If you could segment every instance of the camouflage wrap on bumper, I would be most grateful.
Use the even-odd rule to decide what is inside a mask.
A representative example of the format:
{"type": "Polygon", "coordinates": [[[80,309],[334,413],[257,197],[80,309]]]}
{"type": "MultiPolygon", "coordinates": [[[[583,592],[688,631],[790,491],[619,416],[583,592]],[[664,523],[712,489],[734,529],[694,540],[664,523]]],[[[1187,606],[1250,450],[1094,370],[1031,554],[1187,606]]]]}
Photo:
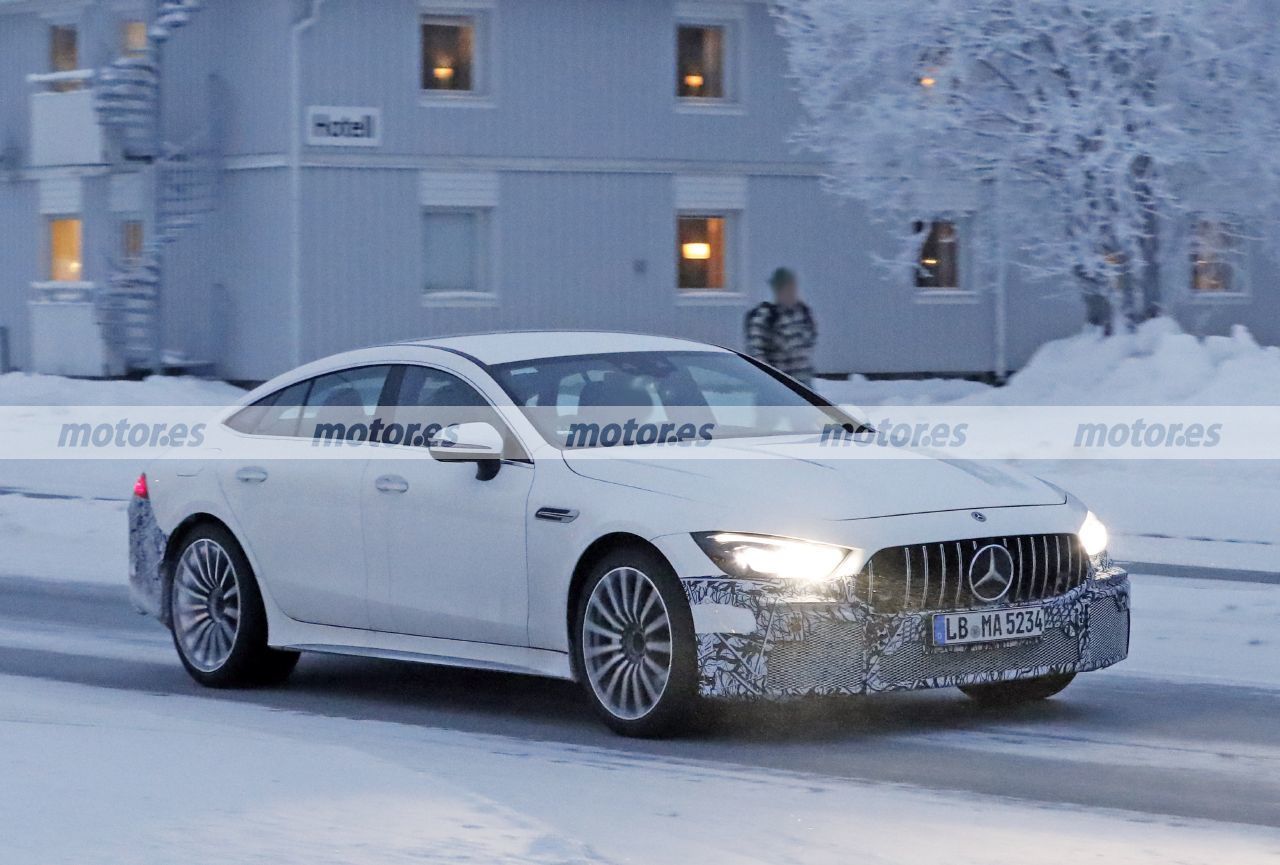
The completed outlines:
{"type": "Polygon", "coordinates": [[[162,567],[168,539],[157,523],[151,504],[148,500],[136,497],[131,500],[128,511],[129,527],[129,579],[131,600],[139,611],[167,622],[167,610],[164,601],[163,571],[162,567]]]}
{"type": "Polygon", "coordinates": [[[1109,564],[1082,585],[1062,595],[1044,600],[1045,624],[1043,637],[952,648],[934,648],[931,639],[932,611],[880,614],[852,595],[850,580],[836,580],[817,586],[734,579],[722,575],[682,580],[693,611],[698,644],[699,688],[703,696],[733,698],[779,698],[829,694],[858,694],[994,682],[1100,669],[1121,661],[1128,655],[1130,587],[1127,572],[1109,564]],[[698,623],[716,618],[700,614],[699,606],[708,611],[732,608],[746,611],[755,622],[754,630],[721,631],[700,629],[698,623]]]}

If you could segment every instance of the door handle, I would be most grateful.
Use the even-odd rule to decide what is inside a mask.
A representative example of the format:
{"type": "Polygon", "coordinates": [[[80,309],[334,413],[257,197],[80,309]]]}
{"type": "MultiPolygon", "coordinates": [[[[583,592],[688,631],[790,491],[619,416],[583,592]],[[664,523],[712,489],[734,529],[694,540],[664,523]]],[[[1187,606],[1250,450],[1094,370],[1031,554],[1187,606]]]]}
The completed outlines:
{"type": "Polygon", "coordinates": [[[259,484],[264,482],[268,478],[268,474],[266,470],[262,468],[254,466],[240,468],[234,476],[241,482],[252,484],[259,484]]]}
{"type": "Polygon", "coordinates": [[[409,484],[407,480],[402,477],[395,475],[381,475],[375,481],[375,487],[378,491],[386,493],[405,493],[409,488],[409,484]]]}

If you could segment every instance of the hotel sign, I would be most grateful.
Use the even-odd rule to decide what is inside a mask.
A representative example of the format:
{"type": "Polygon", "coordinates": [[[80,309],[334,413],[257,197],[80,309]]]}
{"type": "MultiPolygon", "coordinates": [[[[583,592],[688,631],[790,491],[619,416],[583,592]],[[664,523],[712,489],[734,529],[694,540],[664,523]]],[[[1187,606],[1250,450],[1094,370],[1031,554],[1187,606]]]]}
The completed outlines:
{"type": "Polygon", "coordinates": [[[381,113],[378,107],[308,106],[306,113],[306,143],[311,146],[368,147],[380,147],[382,142],[381,113]]]}

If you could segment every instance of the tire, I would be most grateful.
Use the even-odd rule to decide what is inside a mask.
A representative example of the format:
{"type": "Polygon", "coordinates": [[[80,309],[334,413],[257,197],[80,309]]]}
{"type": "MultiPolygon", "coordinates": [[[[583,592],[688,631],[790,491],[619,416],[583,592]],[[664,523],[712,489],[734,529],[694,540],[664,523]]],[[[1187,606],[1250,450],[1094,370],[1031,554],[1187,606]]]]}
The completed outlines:
{"type": "Polygon", "coordinates": [[[572,639],[576,672],[596,713],[614,732],[630,737],[656,737],[684,731],[693,722],[697,696],[696,642],[689,603],[670,565],[656,552],[636,546],[613,550],[594,565],[577,598],[572,639]]]}
{"type": "Polygon", "coordinates": [[[1049,699],[1066,688],[1075,677],[1076,673],[1066,673],[1021,680],[974,685],[959,685],[960,690],[980,705],[994,707],[1010,706],[1049,699]]]}
{"type": "Polygon", "coordinates": [[[170,588],[171,632],[180,660],[190,676],[202,685],[217,688],[248,687],[284,683],[298,662],[299,653],[272,649],[267,645],[267,618],[256,580],[240,545],[226,529],[216,524],[199,525],[184,537],[174,560],[170,588]]]}

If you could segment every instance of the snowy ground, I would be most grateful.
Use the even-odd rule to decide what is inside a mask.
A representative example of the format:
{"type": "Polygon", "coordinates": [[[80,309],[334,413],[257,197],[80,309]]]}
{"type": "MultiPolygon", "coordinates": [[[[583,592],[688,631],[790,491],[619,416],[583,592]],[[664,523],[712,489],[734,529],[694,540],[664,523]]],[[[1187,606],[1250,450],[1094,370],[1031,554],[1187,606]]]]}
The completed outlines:
{"type": "MultiPolygon", "coordinates": [[[[38,575],[49,579],[117,583],[126,572],[127,540],[125,531],[127,498],[142,465],[134,461],[111,459],[77,460],[0,459],[0,539],[5,553],[0,557],[0,574],[38,575]]],[[[11,373],[0,376],[0,406],[30,406],[34,417],[43,407],[80,406],[225,406],[244,393],[230,385],[187,378],[153,378],[142,382],[77,380],[50,376],[11,373]]],[[[30,433],[21,416],[6,412],[0,425],[0,442],[14,441],[30,433]]]]}
{"type": "MultiPolygon", "coordinates": [[[[24,865],[164,863],[369,863],[806,862],[983,863],[1264,863],[1280,855],[1280,830],[1077,805],[1048,805],[1002,797],[859,780],[821,772],[793,771],[523,736],[516,737],[366,718],[354,720],[223,699],[173,695],[159,679],[152,694],[0,674],[0,851],[5,861],[24,865]]],[[[1176,770],[1191,784],[1201,777],[1279,791],[1280,745],[1158,738],[1120,728],[1099,737],[1083,732],[1079,720],[1010,720],[972,729],[932,729],[903,722],[879,746],[968,754],[978,767],[1016,757],[1091,767],[1176,770]]],[[[1164,677],[1174,656],[1158,641],[1175,635],[1212,591],[1214,615],[1204,633],[1267,632],[1278,612],[1274,587],[1182,586],[1150,577],[1140,593],[1148,609],[1134,638],[1152,650],[1137,654],[1128,672],[1164,677]]],[[[77,641],[48,641],[47,650],[83,665],[104,656],[176,665],[156,628],[152,638],[130,641],[107,631],[77,641]]],[[[1241,676],[1280,687],[1274,641],[1256,663],[1240,663],[1241,676]]],[[[0,646],[33,651],[24,628],[0,628],[0,646]]],[[[1229,657],[1240,647],[1203,638],[1187,648],[1229,657]]]]}

